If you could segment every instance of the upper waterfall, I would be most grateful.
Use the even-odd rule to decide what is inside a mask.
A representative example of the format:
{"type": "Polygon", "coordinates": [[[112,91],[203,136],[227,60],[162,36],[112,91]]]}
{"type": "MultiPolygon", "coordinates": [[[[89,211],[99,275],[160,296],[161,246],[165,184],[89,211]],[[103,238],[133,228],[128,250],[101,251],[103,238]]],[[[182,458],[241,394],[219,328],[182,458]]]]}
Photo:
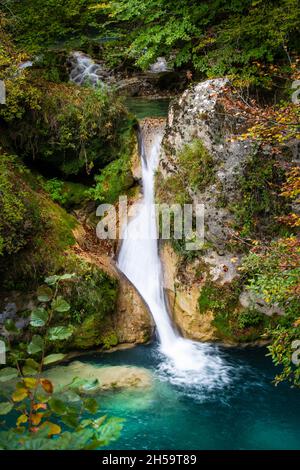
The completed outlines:
{"type": "Polygon", "coordinates": [[[221,357],[217,354],[212,354],[215,350],[212,346],[195,342],[181,337],[172,323],[169,315],[164,293],[162,268],[158,250],[156,216],[154,202],[154,178],[159,159],[161,143],[163,137],[164,127],[160,120],[143,120],[141,124],[140,143],[143,190],[143,199],[136,204],[136,211],[135,215],[124,229],[122,244],[118,260],[118,267],[134,285],[148,305],[156,325],[160,343],[160,350],[166,360],[163,365],[170,372],[178,378],[186,379],[186,372],[193,375],[193,383],[198,380],[204,385],[212,385],[219,381],[226,382],[228,378],[227,369],[221,357]]]}

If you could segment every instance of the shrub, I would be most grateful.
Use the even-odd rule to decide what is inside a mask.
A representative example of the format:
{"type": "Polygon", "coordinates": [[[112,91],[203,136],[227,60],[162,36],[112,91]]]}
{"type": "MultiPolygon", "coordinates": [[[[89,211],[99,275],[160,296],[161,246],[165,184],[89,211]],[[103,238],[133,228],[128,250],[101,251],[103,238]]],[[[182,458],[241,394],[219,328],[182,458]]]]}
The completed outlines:
{"type": "Polygon", "coordinates": [[[255,310],[248,309],[243,311],[238,315],[237,322],[237,324],[238,328],[243,329],[253,327],[255,327],[259,325],[263,322],[265,315],[255,310]]]}
{"type": "Polygon", "coordinates": [[[51,168],[65,175],[75,175],[81,173],[90,174],[94,168],[101,168],[118,156],[120,149],[120,138],[126,118],[126,113],[121,103],[111,91],[100,89],[94,90],[87,87],[80,88],[73,84],[53,83],[40,80],[37,85],[41,93],[37,109],[29,109],[23,119],[16,119],[10,123],[9,134],[19,154],[29,159],[35,159],[42,167],[51,168]]]}
{"type": "Polygon", "coordinates": [[[52,200],[58,203],[64,207],[68,210],[79,206],[89,199],[89,191],[88,187],[82,184],[78,183],[62,181],[57,178],[53,178],[45,181],[43,187],[49,194],[52,200]]]}
{"type": "Polygon", "coordinates": [[[192,190],[202,191],[214,181],[215,168],[215,164],[213,159],[201,140],[197,139],[190,144],[184,146],[177,157],[178,161],[179,170],[181,177],[185,184],[189,186],[192,190]]]}
{"type": "Polygon", "coordinates": [[[242,238],[249,238],[257,236],[268,237],[280,232],[280,227],[275,218],[286,211],[286,204],[282,197],[280,197],[280,189],[284,176],[284,172],[277,163],[275,157],[269,154],[262,154],[257,150],[245,166],[243,175],[238,179],[238,183],[241,195],[240,199],[237,203],[232,204],[230,208],[235,218],[235,223],[234,227],[239,233],[242,238]]]}

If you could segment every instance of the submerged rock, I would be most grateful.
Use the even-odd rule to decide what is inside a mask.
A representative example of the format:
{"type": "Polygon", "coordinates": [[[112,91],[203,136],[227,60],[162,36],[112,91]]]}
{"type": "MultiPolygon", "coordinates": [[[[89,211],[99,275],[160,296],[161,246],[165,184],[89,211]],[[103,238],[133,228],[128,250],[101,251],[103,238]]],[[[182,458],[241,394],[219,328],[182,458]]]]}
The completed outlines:
{"type": "Polygon", "coordinates": [[[148,370],[140,367],[126,366],[105,366],[99,367],[91,364],[75,361],[65,366],[57,366],[50,369],[45,374],[53,383],[55,388],[59,387],[64,387],[71,383],[76,378],[87,380],[93,380],[98,379],[98,385],[89,392],[96,393],[104,390],[130,388],[143,388],[150,387],[152,383],[152,377],[148,370]]]}

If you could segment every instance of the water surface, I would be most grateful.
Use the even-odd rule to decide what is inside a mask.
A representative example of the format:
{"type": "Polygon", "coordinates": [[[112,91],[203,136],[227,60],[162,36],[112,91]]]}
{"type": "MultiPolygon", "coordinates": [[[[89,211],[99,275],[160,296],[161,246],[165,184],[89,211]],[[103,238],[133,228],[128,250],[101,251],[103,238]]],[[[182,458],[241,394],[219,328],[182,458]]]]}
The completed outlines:
{"type": "Polygon", "coordinates": [[[142,389],[106,392],[99,397],[101,413],[125,418],[124,428],[120,439],[109,446],[113,449],[170,449],[199,450],[206,449],[300,449],[300,391],[283,384],[276,387],[271,383],[276,371],[270,359],[265,356],[265,349],[218,349],[218,353],[230,367],[230,382],[211,391],[196,384],[175,384],[161,366],[164,360],[160,354],[156,343],[146,346],[139,346],[133,349],[88,357],[83,359],[98,366],[105,365],[130,365],[146,367],[153,375],[153,387],[146,390],[142,389]]]}

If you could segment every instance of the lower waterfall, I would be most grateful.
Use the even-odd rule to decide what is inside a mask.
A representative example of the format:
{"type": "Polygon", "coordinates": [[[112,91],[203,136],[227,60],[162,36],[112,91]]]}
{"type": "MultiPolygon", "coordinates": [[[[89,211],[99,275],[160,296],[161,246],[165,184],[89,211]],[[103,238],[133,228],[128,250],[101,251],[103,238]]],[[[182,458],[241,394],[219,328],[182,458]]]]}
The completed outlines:
{"type": "Polygon", "coordinates": [[[224,384],[229,381],[229,368],[219,354],[217,348],[208,344],[195,342],[180,336],[170,318],[164,294],[162,268],[158,250],[156,218],[154,207],[154,177],[158,164],[163,131],[162,127],[154,125],[147,137],[150,144],[146,146],[143,137],[143,124],[142,124],[140,140],[140,152],[142,171],[143,195],[142,201],[135,204],[135,214],[124,229],[122,243],[118,259],[118,267],[135,286],[147,304],[155,322],[160,344],[159,349],[162,356],[162,369],[169,377],[178,382],[197,384],[208,387],[224,384]]]}

